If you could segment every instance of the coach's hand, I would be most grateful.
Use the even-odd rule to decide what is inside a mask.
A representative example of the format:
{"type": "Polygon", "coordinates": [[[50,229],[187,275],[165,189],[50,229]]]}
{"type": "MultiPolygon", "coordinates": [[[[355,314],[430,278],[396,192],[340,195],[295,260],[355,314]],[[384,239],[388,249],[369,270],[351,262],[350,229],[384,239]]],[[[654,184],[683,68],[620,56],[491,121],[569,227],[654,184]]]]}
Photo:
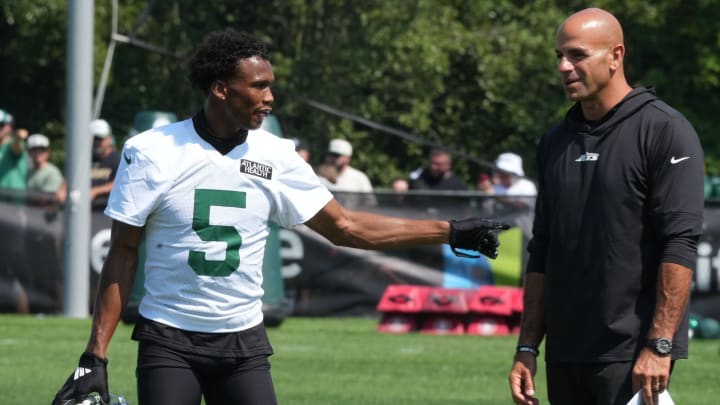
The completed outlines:
{"type": "Polygon", "coordinates": [[[458,256],[474,257],[455,250],[458,249],[465,249],[477,251],[493,259],[497,258],[499,242],[497,236],[497,231],[509,229],[509,225],[496,221],[478,218],[470,218],[461,220],[450,220],[450,231],[449,240],[452,251],[458,256]]]}
{"type": "Polygon", "coordinates": [[[534,383],[533,378],[536,372],[537,364],[536,358],[532,353],[520,352],[515,355],[514,362],[509,377],[509,381],[512,397],[515,404],[520,405],[538,405],[540,400],[535,397],[534,383]]]}
{"type": "Polygon", "coordinates": [[[52,405],[57,405],[74,404],[84,399],[90,393],[97,392],[105,403],[109,403],[110,399],[107,380],[107,360],[99,357],[92,353],[86,352],[81,355],[78,366],[75,370],[68,378],[63,386],[58,392],[53,400],[52,405]]]}

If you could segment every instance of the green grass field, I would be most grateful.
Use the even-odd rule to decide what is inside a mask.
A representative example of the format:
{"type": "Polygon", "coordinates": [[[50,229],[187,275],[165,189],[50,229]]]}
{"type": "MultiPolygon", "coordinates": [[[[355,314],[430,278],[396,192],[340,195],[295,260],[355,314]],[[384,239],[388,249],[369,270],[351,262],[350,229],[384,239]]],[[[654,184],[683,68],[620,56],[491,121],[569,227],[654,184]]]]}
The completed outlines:
{"type": "MultiPolygon", "coordinates": [[[[360,404],[364,405],[379,404],[512,404],[506,382],[516,337],[434,336],[416,334],[396,335],[379,334],[375,331],[377,320],[350,318],[289,318],[279,327],[268,331],[276,353],[272,358],[273,376],[280,404],[360,404]]],[[[48,317],[1,315],[0,320],[0,404],[47,404],[72,370],[86,342],[90,321],[48,317]]],[[[691,344],[691,359],[677,363],[671,386],[671,394],[678,405],[716,405],[720,396],[720,340],[694,340],[691,344]]],[[[136,345],[130,338],[131,326],[121,324],[112,342],[109,353],[110,388],[112,392],[125,395],[132,405],[136,405],[134,371],[136,345]]],[[[537,379],[540,402],[547,404],[543,368],[541,363],[537,379]]]]}

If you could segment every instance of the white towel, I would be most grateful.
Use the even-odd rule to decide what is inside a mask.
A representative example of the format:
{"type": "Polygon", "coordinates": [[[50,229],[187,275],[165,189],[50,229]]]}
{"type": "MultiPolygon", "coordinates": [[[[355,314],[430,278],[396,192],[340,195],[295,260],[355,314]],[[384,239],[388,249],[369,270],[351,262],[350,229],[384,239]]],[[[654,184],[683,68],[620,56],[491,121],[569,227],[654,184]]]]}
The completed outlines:
{"type": "MultiPolygon", "coordinates": [[[[667,390],[663,390],[658,396],[658,405],[675,405],[675,404],[667,390]]],[[[626,405],[642,405],[643,403],[642,398],[641,391],[638,391],[631,399],[626,405]]]]}

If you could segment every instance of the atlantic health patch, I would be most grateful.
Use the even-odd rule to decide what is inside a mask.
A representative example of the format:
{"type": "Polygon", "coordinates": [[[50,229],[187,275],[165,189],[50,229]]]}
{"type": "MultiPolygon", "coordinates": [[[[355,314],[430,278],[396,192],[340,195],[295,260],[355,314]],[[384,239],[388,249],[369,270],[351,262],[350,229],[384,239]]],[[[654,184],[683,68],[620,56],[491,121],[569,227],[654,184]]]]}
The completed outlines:
{"type": "Polygon", "coordinates": [[[248,160],[242,159],[240,162],[240,172],[259,177],[263,178],[268,180],[272,178],[272,168],[271,166],[255,162],[248,160]]]}

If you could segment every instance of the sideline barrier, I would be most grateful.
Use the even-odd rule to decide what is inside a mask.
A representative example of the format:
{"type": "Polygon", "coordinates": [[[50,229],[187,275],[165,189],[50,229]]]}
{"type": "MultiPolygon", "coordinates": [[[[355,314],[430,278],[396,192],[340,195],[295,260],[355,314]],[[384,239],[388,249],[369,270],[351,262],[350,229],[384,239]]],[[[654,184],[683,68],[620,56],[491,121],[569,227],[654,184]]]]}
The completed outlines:
{"type": "Polygon", "coordinates": [[[420,319],[418,315],[422,310],[424,304],[431,289],[430,287],[413,285],[390,285],[386,289],[376,308],[382,314],[377,331],[387,333],[406,333],[418,330],[420,319]]]}
{"type": "Polygon", "coordinates": [[[426,315],[419,332],[424,334],[445,335],[456,335],[465,333],[465,319],[468,312],[468,297],[473,291],[469,289],[459,289],[433,288],[428,295],[423,306],[423,311],[426,315]]]}
{"type": "Polygon", "coordinates": [[[476,289],[454,289],[413,285],[389,285],[375,308],[381,314],[377,331],[383,333],[402,333],[419,332],[423,334],[448,335],[470,334],[487,336],[492,335],[506,335],[512,333],[517,333],[522,309],[522,288],[515,287],[482,286],[476,289]]]}
{"type": "Polygon", "coordinates": [[[481,286],[471,300],[469,306],[473,313],[468,321],[467,332],[469,334],[488,336],[493,335],[500,335],[515,334],[519,333],[519,324],[522,311],[522,289],[520,288],[489,286],[481,286]]]}

